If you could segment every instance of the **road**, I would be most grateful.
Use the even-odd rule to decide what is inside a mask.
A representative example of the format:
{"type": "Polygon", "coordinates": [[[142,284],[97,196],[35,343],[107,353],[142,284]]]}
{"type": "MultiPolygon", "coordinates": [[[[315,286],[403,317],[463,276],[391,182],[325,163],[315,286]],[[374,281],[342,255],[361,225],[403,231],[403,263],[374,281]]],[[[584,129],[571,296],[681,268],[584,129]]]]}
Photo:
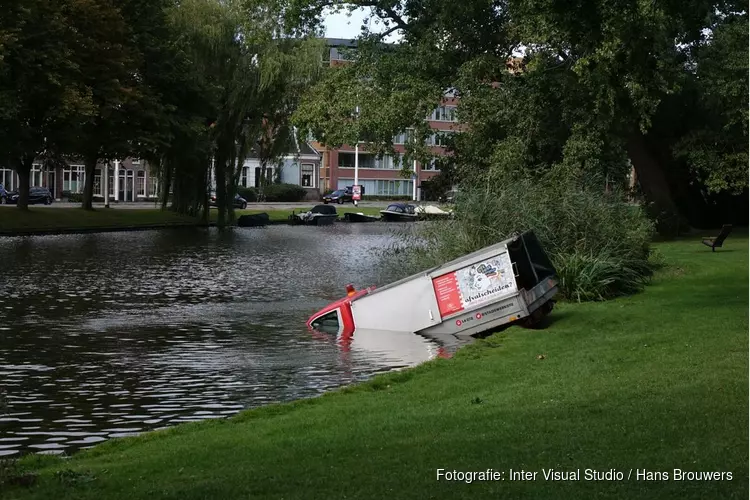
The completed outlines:
{"type": "MultiPolygon", "coordinates": [[[[319,203],[314,201],[306,201],[308,202],[290,203],[285,202],[273,203],[248,203],[247,210],[288,210],[304,208],[308,208],[319,203]]],[[[150,202],[125,202],[121,203],[111,203],[110,207],[114,209],[150,209],[159,208],[161,205],[150,202]]],[[[80,207],[80,203],[60,202],[54,202],[50,205],[34,205],[32,206],[46,209],[65,208],[75,208],[80,207]]],[[[384,201],[365,201],[360,203],[359,206],[364,207],[380,207],[384,208],[390,202],[384,201]]],[[[342,205],[334,205],[339,208],[351,208],[354,206],[350,203],[342,205]]],[[[104,203],[94,203],[94,208],[104,208],[104,203]]],[[[0,205],[0,209],[6,207],[11,208],[16,205],[0,205]]]]}

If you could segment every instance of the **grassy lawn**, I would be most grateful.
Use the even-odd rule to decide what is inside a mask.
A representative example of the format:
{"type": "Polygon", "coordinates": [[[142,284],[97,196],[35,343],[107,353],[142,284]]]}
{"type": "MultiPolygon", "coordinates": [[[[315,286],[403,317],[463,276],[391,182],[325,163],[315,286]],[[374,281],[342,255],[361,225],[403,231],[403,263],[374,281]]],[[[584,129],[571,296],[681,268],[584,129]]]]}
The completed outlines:
{"type": "Polygon", "coordinates": [[[745,236],[728,238],[724,248],[715,254],[695,240],[657,244],[669,265],[642,294],[604,303],[562,304],[551,314],[554,321],[546,330],[525,330],[514,327],[460,350],[453,359],[433,361],[410,370],[380,376],[367,383],[308,400],[245,412],[233,419],[189,424],[139,437],[112,441],[66,460],[49,457],[29,457],[20,464],[38,475],[35,486],[8,489],[3,498],[110,499],[161,498],[180,499],[217,498],[395,498],[615,498],[694,499],[748,498],[748,242],[745,236]],[[504,481],[462,482],[435,481],[437,468],[466,471],[496,470],[504,473],[504,481]],[[674,481],[673,470],[732,472],[731,481],[674,481]],[[626,479],[618,481],[585,481],[585,469],[621,471],[626,479]],[[561,471],[580,470],[581,481],[544,481],[542,468],[561,471]],[[669,481],[636,481],[636,469],[668,472],[669,481]],[[537,472],[536,481],[510,481],[509,469],[537,472]]]}
{"type": "Polygon", "coordinates": [[[7,232],[19,233],[59,229],[80,229],[147,226],[168,224],[174,225],[197,224],[197,219],[167,211],[156,209],[99,209],[92,211],[86,211],[79,208],[31,208],[27,211],[21,211],[14,207],[5,207],[0,210],[0,234],[7,232]]]}

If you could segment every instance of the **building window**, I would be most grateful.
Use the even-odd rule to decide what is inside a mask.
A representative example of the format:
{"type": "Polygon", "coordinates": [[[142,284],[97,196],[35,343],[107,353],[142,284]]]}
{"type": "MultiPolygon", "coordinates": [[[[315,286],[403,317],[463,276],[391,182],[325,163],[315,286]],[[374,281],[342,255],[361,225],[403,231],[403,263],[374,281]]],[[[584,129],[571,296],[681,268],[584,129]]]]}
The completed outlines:
{"type": "Polygon", "coordinates": [[[32,169],[30,173],[30,187],[40,186],[39,187],[43,186],[43,177],[42,166],[39,164],[33,164],[32,169]]]}
{"type": "Polygon", "coordinates": [[[426,139],[425,144],[429,146],[435,146],[444,147],[448,145],[450,135],[454,132],[451,131],[439,131],[432,135],[426,139]]]}
{"type": "MultiPolygon", "coordinates": [[[[375,155],[370,153],[359,153],[359,168],[380,169],[401,169],[401,157],[394,157],[389,155],[385,155],[381,158],[379,158],[375,155]]],[[[355,154],[351,152],[339,152],[339,168],[354,168],[355,158],[355,154]]]]}
{"type": "Polygon", "coordinates": [[[101,169],[96,169],[94,179],[93,194],[97,195],[99,194],[103,194],[103,192],[101,186],[101,169]]]}
{"type": "Polygon", "coordinates": [[[249,167],[243,167],[242,170],[240,184],[243,187],[248,187],[247,180],[248,182],[248,175],[249,167]]]}
{"type": "Polygon", "coordinates": [[[82,165],[72,165],[63,168],[63,191],[68,191],[71,193],[79,193],[83,191],[85,175],[85,167],[82,165]]]}
{"type": "Polygon", "coordinates": [[[339,47],[331,47],[330,52],[330,60],[337,61],[350,61],[354,54],[354,48],[352,47],[345,48],[339,47]]]}
{"type": "Polygon", "coordinates": [[[109,194],[110,196],[114,196],[114,175],[113,173],[109,173],[108,178],[108,188],[109,194]]]}
{"type": "MultiPolygon", "coordinates": [[[[267,185],[273,183],[273,179],[274,169],[270,167],[266,167],[266,180],[265,184],[267,185]]],[[[261,174],[261,167],[255,167],[255,185],[256,187],[260,186],[261,174]]]]}
{"type": "Polygon", "coordinates": [[[7,191],[11,191],[15,189],[15,184],[14,182],[16,178],[14,171],[11,169],[2,168],[0,171],[0,184],[2,184],[7,191]]]}
{"type": "Polygon", "coordinates": [[[440,106],[433,111],[429,118],[430,120],[435,121],[455,122],[457,121],[455,112],[456,106],[440,106]]]}
{"type": "Polygon", "coordinates": [[[377,196],[403,196],[412,194],[413,181],[407,180],[376,180],[375,183],[375,189],[372,193],[377,196]]]}
{"type": "Polygon", "coordinates": [[[136,181],[136,192],[137,196],[146,196],[146,180],[144,171],[138,171],[136,181]]]}
{"type": "Polygon", "coordinates": [[[301,185],[304,187],[314,187],[314,166],[311,164],[301,164],[301,185]]]}
{"type": "Polygon", "coordinates": [[[425,171],[438,171],[441,169],[439,169],[437,164],[437,160],[433,158],[426,164],[422,165],[422,170],[425,171]]]}

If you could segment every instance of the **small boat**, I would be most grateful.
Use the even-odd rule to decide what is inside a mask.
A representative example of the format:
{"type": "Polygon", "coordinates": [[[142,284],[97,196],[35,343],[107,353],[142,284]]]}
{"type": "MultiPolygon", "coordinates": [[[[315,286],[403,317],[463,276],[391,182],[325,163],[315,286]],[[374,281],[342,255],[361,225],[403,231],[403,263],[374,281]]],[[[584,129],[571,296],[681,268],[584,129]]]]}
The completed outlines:
{"type": "Polygon", "coordinates": [[[369,215],[366,215],[362,213],[358,213],[346,212],[344,215],[344,220],[347,222],[361,223],[368,222],[374,222],[380,220],[380,217],[373,216],[369,215]]]}
{"type": "Polygon", "coordinates": [[[317,225],[315,226],[332,225],[338,218],[335,206],[323,204],[325,205],[317,205],[310,211],[297,214],[293,213],[289,217],[290,222],[294,225],[317,225]]]}
{"type": "Polygon", "coordinates": [[[419,219],[419,215],[415,211],[416,207],[412,204],[400,203],[389,204],[386,209],[380,211],[383,220],[389,222],[400,222],[415,221],[419,219]]]}
{"type": "Polygon", "coordinates": [[[438,207],[433,205],[428,205],[426,206],[420,206],[415,209],[415,211],[418,215],[420,220],[441,220],[450,218],[454,215],[452,211],[445,211],[438,207]]]}

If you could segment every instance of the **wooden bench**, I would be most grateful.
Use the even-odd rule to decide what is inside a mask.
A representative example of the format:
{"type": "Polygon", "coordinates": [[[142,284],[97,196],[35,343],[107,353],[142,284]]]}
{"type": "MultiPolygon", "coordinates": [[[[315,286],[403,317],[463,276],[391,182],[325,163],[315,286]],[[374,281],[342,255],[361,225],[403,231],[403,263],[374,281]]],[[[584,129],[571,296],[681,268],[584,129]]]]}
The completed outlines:
{"type": "Polygon", "coordinates": [[[732,225],[724,225],[720,233],[717,237],[707,237],[703,238],[702,243],[707,246],[711,247],[714,253],[716,248],[722,247],[724,241],[729,235],[732,231],[732,225]]]}

